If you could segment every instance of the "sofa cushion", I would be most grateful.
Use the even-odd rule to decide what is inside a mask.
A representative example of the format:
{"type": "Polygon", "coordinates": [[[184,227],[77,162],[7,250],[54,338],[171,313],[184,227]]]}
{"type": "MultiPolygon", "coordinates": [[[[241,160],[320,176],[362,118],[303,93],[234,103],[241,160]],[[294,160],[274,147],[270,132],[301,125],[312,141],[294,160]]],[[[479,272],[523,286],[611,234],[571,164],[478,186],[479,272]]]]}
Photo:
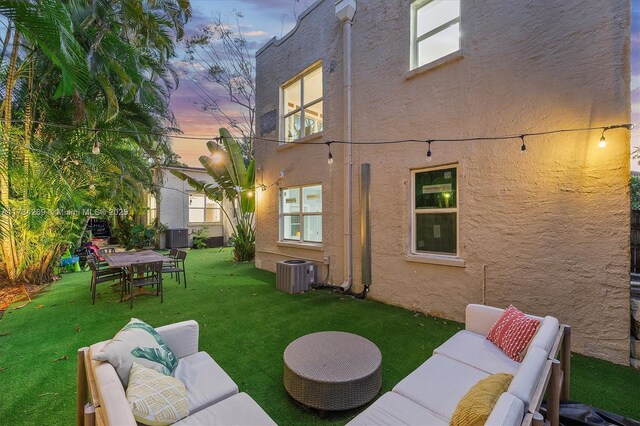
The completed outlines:
{"type": "Polygon", "coordinates": [[[175,423],[175,426],[193,426],[200,425],[215,426],[222,425],[248,426],[277,425],[252,398],[245,393],[239,393],[221,401],[186,418],[179,422],[175,423]]]}
{"type": "MultiPolygon", "coordinates": [[[[538,347],[544,350],[549,354],[559,331],[559,320],[551,316],[546,316],[543,320],[536,334],[531,342],[530,346],[538,347]]],[[[555,355],[553,353],[552,359],[555,355]]]]}
{"type": "Polygon", "coordinates": [[[178,362],[176,357],[153,327],[133,317],[130,322],[113,337],[103,348],[100,352],[92,354],[95,361],[107,361],[114,366],[122,383],[126,387],[128,383],[128,375],[134,361],[146,367],[150,368],[169,376],[174,370],[178,362]]]}
{"type": "Polygon", "coordinates": [[[524,403],[519,399],[507,392],[506,392],[501,395],[493,409],[485,424],[488,426],[517,426],[521,425],[524,415],[524,403]]]}
{"type": "Polygon", "coordinates": [[[381,426],[394,425],[428,425],[432,426],[441,425],[447,425],[448,421],[432,412],[399,394],[394,392],[386,392],[365,410],[347,424],[347,426],[354,426],[377,425],[381,426]]]}
{"type": "Polygon", "coordinates": [[[544,350],[537,347],[531,347],[528,352],[507,391],[523,401],[524,405],[524,410],[527,411],[532,398],[542,374],[544,366],[547,360],[547,354],[544,350]]]}
{"type": "Polygon", "coordinates": [[[173,376],[183,382],[187,390],[189,402],[189,412],[195,413],[226,398],[238,393],[238,387],[222,368],[205,352],[198,352],[194,354],[180,359],[177,367],[174,372],[173,376]]]}
{"type": "Polygon", "coordinates": [[[459,402],[452,416],[450,423],[451,426],[483,426],[491,413],[498,399],[507,389],[514,376],[504,373],[498,373],[481,380],[473,386],[459,402]]]}
{"type": "Polygon", "coordinates": [[[394,387],[393,391],[413,401],[449,421],[460,399],[480,380],[490,375],[485,372],[442,355],[435,354],[394,387]]]}
{"type": "Polygon", "coordinates": [[[519,362],[522,360],[521,356],[531,341],[537,330],[540,324],[539,320],[530,318],[513,306],[511,304],[501,316],[491,329],[487,335],[487,339],[495,344],[501,349],[511,358],[519,362]]]}
{"type": "Polygon", "coordinates": [[[189,415],[187,392],[183,383],[179,380],[142,366],[134,362],[129,375],[129,385],[125,393],[135,419],[140,423],[153,426],[167,426],[189,415]]]}
{"type": "Polygon", "coordinates": [[[482,335],[465,330],[456,334],[439,347],[434,350],[434,354],[438,354],[443,355],[476,368],[490,374],[502,373],[515,374],[521,364],[510,358],[501,350],[496,345],[489,341],[482,335]]]}
{"type": "MultiPolygon", "coordinates": [[[[503,309],[484,305],[470,304],[466,306],[465,321],[465,329],[472,332],[486,336],[491,328],[502,314],[505,310],[503,309]]],[[[527,317],[537,319],[541,321],[543,318],[533,315],[527,314],[527,317]]]]}

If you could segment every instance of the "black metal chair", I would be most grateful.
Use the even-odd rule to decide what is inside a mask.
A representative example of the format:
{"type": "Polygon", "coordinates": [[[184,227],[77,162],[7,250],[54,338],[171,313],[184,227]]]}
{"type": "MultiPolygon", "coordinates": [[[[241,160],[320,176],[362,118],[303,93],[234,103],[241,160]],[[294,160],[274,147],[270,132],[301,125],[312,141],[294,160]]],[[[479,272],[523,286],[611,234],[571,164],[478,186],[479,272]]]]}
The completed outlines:
{"type": "Polygon", "coordinates": [[[162,282],[163,264],[162,260],[157,262],[150,262],[133,264],[128,267],[126,274],[126,281],[121,290],[121,301],[122,301],[125,288],[128,290],[130,298],[130,308],[133,308],[134,289],[146,286],[151,286],[156,288],[156,296],[160,294],[161,303],[163,303],[163,289],[162,282]]]}
{"type": "Polygon", "coordinates": [[[92,274],[90,289],[92,296],[92,304],[95,304],[97,284],[118,281],[122,286],[124,279],[124,273],[122,269],[118,268],[99,268],[92,257],[88,257],[87,262],[92,274]]]}
{"type": "Polygon", "coordinates": [[[178,284],[180,284],[180,274],[183,273],[184,284],[184,288],[188,287],[187,286],[186,273],[185,264],[185,260],[187,255],[187,251],[176,250],[177,253],[171,262],[165,262],[163,268],[162,273],[170,273],[172,277],[175,272],[178,284]]]}

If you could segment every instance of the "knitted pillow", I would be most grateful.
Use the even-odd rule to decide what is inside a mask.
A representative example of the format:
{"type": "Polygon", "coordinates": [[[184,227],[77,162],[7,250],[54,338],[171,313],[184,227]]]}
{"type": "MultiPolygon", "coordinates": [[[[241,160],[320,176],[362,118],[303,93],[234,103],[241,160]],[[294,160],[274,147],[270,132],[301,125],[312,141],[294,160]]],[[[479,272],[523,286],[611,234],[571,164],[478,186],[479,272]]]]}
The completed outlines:
{"type": "Polygon", "coordinates": [[[521,362],[523,353],[535,334],[540,324],[539,320],[530,318],[514,307],[511,304],[504,312],[493,326],[487,335],[487,339],[498,346],[504,353],[517,362],[521,362]]]}
{"type": "Polygon", "coordinates": [[[483,426],[486,422],[500,396],[507,390],[513,378],[512,374],[498,373],[485,378],[476,383],[459,402],[451,418],[450,426],[483,426]]]}

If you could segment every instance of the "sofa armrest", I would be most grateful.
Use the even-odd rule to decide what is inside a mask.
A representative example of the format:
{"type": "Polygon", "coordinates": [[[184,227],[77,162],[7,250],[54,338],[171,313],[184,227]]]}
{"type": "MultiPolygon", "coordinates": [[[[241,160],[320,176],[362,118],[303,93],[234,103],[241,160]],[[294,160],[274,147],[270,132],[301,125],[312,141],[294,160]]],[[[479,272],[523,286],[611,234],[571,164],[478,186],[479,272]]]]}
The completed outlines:
{"type": "Polygon", "coordinates": [[[499,398],[485,424],[488,425],[519,426],[523,421],[525,412],[524,409],[524,403],[520,400],[507,392],[504,392],[499,398]]]}
{"type": "Polygon", "coordinates": [[[485,336],[487,335],[491,328],[503,313],[504,309],[489,306],[474,304],[470,304],[466,306],[465,321],[465,329],[472,332],[485,336]]]}
{"type": "Polygon", "coordinates": [[[199,342],[199,326],[197,322],[193,320],[189,320],[168,325],[156,328],[157,331],[177,358],[183,358],[198,352],[199,342]]]}

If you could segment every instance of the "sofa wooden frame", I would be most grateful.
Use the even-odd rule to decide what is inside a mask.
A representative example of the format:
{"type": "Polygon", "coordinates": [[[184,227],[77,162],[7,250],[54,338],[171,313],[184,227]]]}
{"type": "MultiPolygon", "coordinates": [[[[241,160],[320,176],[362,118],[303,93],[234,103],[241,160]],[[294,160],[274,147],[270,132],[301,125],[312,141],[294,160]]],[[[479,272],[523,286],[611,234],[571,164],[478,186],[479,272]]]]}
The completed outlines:
{"type": "Polygon", "coordinates": [[[107,420],[100,404],[100,396],[91,365],[90,352],[88,347],[83,347],[78,350],[77,355],[77,393],[76,416],[76,425],[80,426],[109,425],[107,420]]]}
{"type": "Polygon", "coordinates": [[[571,347],[571,327],[567,325],[561,325],[544,366],[542,374],[527,412],[522,422],[522,426],[542,426],[546,424],[553,426],[559,426],[559,416],[560,400],[569,400],[570,389],[571,347]],[[540,408],[546,394],[547,403],[546,418],[539,412],[540,408]]]}

